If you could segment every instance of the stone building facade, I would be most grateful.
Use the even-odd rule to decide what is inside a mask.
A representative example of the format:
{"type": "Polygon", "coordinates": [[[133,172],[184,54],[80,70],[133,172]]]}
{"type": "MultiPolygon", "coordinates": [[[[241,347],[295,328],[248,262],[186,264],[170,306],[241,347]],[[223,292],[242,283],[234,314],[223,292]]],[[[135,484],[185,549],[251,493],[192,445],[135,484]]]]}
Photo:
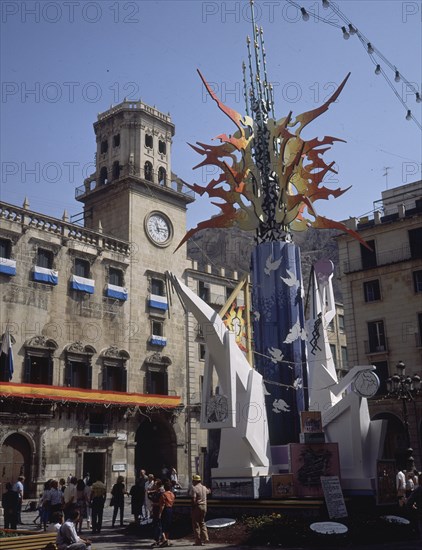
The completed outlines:
{"type": "Polygon", "coordinates": [[[14,370],[10,382],[6,354],[1,355],[0,462],[4,465],[1,484],[23,473],[27,479],[26,494],[35,495],[43,482],[50,478],[68,477],[69,473],[103,477],[109,487],[118,474],[123,474],[130,485],[141,467],[159,475],[165,467],[177,466],[184,483],[197,461],[197,448],[187,452],[187,432],[182,413],[187,396],[186,373],[185,315],[176,298],[171,305],[165,277],[166,269],[182,278],[188,265],[185,246],[173,253],[186,231],[186,207],[193,199],[193,193],[171,173],[171,142],[174,130],[170,117],[140,102],[124,102],[99,116],[94,128],[97,138],[96,171],[75,194],[84,207],[84,227],[70,223],[65,213],[61,220],[31,211],[27,203],[21,208],[1,202],[0,283],[1,300],[0,323],[2,336],[8,331],[12,343],[14,370]]]}
{"type": "Polygon", "coordinates": [[[389,419],[385,451],[385,458],[400,458],[401,452],[408,446],[406,424],[408,424],[410,441],[417,467],[421,469],[422,449],[422,392],[410,399],[385,399],[387,392],[386,379],[396,374],[396,365],[401,361],[406,364],[405,376],[422,375],[422,182],[419,181],[384,191],[372,218],[352,218],[346,222],[368,243],[370,250],[348,235],[338,236],[342,290],[344,303],[345,325],[348,341],[348,362],[353,365],[372,364],[376,366],[381,385],[377,395],[369,401],[371,413],[374,417],[389,419]]]}

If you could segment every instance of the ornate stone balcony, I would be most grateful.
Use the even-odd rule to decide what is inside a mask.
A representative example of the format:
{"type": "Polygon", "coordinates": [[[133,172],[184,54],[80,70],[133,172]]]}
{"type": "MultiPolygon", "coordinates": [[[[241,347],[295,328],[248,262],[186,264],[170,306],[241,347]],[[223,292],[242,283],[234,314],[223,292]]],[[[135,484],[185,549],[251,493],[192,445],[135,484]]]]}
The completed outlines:
{"type": "Polygon", "coordinates": [[[25,230],[31,228],[50,234],[61,236],[62,238],[93,246],[130,257],[131,252],[130,243],[103,234],[99,232],[87,229],[71,223],[65,220],[61,220],[2,202],[0,202],[0,220],[4,220],[10,222],[18,224],[25,230]]]}

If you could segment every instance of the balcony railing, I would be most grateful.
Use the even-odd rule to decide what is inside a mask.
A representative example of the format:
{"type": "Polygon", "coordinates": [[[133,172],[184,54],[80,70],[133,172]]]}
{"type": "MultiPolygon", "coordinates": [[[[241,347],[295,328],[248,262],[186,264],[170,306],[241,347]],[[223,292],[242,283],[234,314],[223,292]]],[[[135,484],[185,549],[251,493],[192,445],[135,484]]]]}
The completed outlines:
{"type": "Polygon", "coordinates": [[[141,111],[148,113],[156,117],[161,119],[166,122],[171,124],[171,117],[161,112],[157,109],[144,103],[141,101],[130,101],[126,100],[118,104],[103,112],[98,114],[97,118],[98,122],[104,120],[115,114],[120,112],[129,110],[134,111],[134,110],[141,111]]]}
{"type": "Polygon", "coordinates": [[[209,293],[208,298],[208,302],[211,304],[222,306],[226,303],[226,299],[225,295],[217,293],[209,293]]]}
{"type": "MultiPolygon", "coordinates": [[[[94,175],[86,179],[83,185],[80,186],[75,189],[75,199],[78,200],[100,188],[111,185],[123,177],[132,176],[144,180],[144,169],[141,170],[125,165],[121,167],[118,177],[106,181],[108,182],[101,183],[98,179],[96,180],[94,175]]],[[[151,178],[147,180],[149,185],[154,184],[162,188],[169,189],[188,197],[194,200],[195,192],[186,185],[183,181],[172,174],[171,180],[167,178],[167,181],[163,184],[160,180],[158,172],[153,172],[151,178]]]]}
{"type": "Polygon", "coordinates": [[[404,245],[399,248],[381,252],[376,252],[376,261],[375,265],[368,267],[364,267],[361,258],[354,259],[348,262],[344,262],[343,267],[344,273],[349,273],[363,270],[367,269],[371,269],[375,267],[388,265],[394,263],[409,260],[411,259],[411,251],[409,245],[404,245]]]}
{"type": "Polygon", "coordinates": [[[383,345],[381,344],[370,341],[364,341],[365,353],[367,355],[380,354],[384,354],[389,352],[388,338],[385,338],[385,342],[383,345]]]}
{"type": "Polygon", "coordinates": [[[126,256],[130,256],[130,243],[111,237],[106,236],[101,233],[55,218],[34,212],[5,203],[0,203],[0,218],[11,222],[18,223],[22,226],[28,228],[33,228],[46,233],[56,235],[70,240],[79,242],[119,253],[126,256]]]}

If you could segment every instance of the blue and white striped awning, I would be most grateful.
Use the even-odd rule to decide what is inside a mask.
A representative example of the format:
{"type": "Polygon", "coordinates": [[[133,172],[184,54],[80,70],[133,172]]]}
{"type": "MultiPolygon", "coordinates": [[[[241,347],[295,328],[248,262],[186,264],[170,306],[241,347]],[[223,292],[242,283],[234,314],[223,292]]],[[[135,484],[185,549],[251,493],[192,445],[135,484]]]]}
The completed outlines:
{"type": "Polygon", "coordinates": [[[16,274],[16,261],[11,259],[5,258],[0,258],[0,273],[2,273],[11,276],[15,276],[16,274]]]}
{"type": "Polygon", "coordinates": [[[107,297],[109,297],[124,301],[128,299],[128,293],[126,288],[124,287],[119,286],[111,284],[107,284],[106,287],[105,293],[107,297]]]}
{"type": "Polygon", "coordinates": [[[94,293],[95,280],[82,277],[74,275],[72,275],[70,279],[70,287],[71,289],[92,294],[94,293]]]}
{"type": "Polygon", "coordinates": [[[58,284],[58,271],[51,269],[45,268],[38,266],[34,266],[33,269],[32,277],[34,281],[56,285],[58,284]]]}
{"type": "Polygon", "coordinates": [[[167,297],[153,294],[150,294],[148,302],[149,307],[150,307],[163,310],[168,310],[168,304],[167,297]]]}
{"type": "Polygon", "coordinates": [[[150,342],[151,344],[163,347],[166,346],[167,342],[167,338],[165,337],[160,336],[156,335],[152,335],[150,338],[150,342]]]}

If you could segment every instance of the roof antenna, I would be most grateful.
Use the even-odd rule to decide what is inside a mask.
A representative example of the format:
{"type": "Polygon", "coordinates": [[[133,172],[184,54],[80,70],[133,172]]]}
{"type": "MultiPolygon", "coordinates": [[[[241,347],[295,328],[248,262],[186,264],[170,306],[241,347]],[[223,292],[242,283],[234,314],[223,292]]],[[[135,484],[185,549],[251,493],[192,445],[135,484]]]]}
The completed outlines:
{"type": "Polygon", "coordinates": [[[393,168],[388,166],[387,167],[383,167],[384,172],[383,177],[385,177],[386,183],[386,190],[388,190],[388,171],[393,168]]]}

